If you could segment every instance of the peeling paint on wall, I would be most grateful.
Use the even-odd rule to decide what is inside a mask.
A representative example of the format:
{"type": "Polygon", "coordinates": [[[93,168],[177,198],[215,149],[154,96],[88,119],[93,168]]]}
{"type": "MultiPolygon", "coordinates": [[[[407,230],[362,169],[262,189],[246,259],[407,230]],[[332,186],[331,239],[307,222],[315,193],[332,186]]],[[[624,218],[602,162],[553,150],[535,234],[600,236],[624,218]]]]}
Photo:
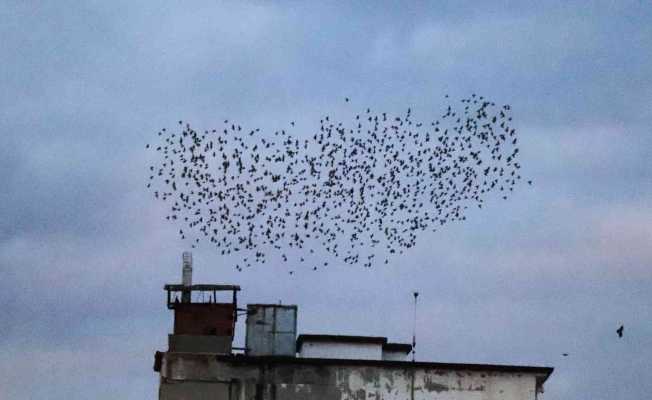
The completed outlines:
{"type": "MultiPolygon", "coordinates": [[[[262,357],[255,362],[237,363],[208,354],[165,353],[162,361],[161,376],[167,383],[196,381],[209,382],[234,382],[229,389],[233,399],[248,400],[410,400],[413,387],[412,375],[414,374],[414,400],[536,400],[537,380],[542,377],[536,374],[496,371],[447,369],[439,368],[420,368],[406,363],[401,366],[367,365],[311,364],[304,359],[276,361],[262,357]]],[[[168,397],[167,399],[195,398],[191,397],[168,397]]]]}

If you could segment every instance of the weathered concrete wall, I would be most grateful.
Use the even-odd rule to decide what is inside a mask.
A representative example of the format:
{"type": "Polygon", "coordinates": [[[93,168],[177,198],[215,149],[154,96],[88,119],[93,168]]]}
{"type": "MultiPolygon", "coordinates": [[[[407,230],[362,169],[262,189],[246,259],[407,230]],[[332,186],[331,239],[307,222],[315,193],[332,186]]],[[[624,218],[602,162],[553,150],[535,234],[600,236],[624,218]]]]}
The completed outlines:
{"type": "Polygon", "coordinates": [[[382,345],[371,343],[348,343],[326,342],[303,342],[299,356],[306,358],[320,358],[351,359],[382,360],[382,345]]]}
{"type": "Polygon", "coordinates": [[[162,380],[159,389],[159,400],[205,400],[228,399],[233,398],[233,391],[230,384],[222,382],[204,382],[186,381],[182,382],[162,380]]]}
{"type": "MultiPolygon", "coordinates": [[[[432,399],[451,400],[536,400],[537,375],[533,373],[509,372],[504,371],[424,368],[413,367],[406,363],[402,366],[324,365],[317,363],[313,365],[305,362],[295,363],[291,361],[250,363],[232,362],[208,355],[167,353],[163,359],[161,373],[163,381],[235,382],[231,387],[231,397],[221,397],[216,394],[214,399],[269,400],[420,400],[432,399]]],[[[196,397],[166,397],[166,399],[188,399],[196,397]]]]}

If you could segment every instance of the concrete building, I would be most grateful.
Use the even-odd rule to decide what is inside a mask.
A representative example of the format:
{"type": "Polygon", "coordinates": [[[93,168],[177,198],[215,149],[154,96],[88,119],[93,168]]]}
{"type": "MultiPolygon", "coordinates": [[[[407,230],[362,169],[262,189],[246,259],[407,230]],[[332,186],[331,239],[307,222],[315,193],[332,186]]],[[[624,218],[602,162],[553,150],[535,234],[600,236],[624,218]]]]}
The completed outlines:
{"type": "Polygon", "coordinates": [[[156,352],[154,370],[160,374],[159,400],[237,399],[242,400],[421,400],[430,399],[453,400],[540,400],[544,384],[554,369],[547,367],[429,362],[415,362],[407,360],[412,348],[411,344],[391,343],[384,337],[305,334],[296,336],[297,306],[250,303],[245,310],[237,307],[237,292],[241,289],[235,285],[192,285],[186,267],[183,285],[165,285],[168,308],[174,310],[174,332],[168,336],[168,352],[156,352]],[[235,324],[239,312],[246,315],[246,346],[242,349],[232,347],[235,324]],[[226,292],[228,301],[217,299],[226,292]]]}

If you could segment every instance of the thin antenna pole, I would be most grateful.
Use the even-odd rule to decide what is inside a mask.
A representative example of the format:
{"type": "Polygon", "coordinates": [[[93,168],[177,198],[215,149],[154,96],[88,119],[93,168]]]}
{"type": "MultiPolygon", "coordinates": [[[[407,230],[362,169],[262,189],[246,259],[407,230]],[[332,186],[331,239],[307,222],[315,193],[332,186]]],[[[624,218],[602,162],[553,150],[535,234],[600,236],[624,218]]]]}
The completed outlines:
{"type": "Polygon", "coordinates": [[[413,328],[412,349],[412,359],[413,363],[415,361],[416,343],[416,330],[417,308],[417,301],[419,293],[415,291],[414,293],[413,291],[414,299],[414,311],[413,328]]]}

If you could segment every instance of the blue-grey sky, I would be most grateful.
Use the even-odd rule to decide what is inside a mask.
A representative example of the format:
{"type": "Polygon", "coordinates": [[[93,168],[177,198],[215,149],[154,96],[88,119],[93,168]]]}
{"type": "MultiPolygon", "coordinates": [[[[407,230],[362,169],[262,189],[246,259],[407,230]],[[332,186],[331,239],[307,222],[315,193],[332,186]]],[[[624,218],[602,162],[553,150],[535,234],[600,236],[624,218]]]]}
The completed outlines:
{"type": "Polygon", "coordinates": [[[494,201],[469,214],[467,221],[419,238],[418,245],[402,258],[371,270],[341,266],[287,276],[286,269],[264,266],[239,273],[210,247],[195,250],[195,281],[239,283],[243,288],[241,302],[282,302],[298,304],[300,332],[384,335],[401,342],[411,338],[411,290],[421,291],[418,319],[418,360],[545,365],[557,368],[546,385],[545,399],[645,399],[652,390],[652,223],[652,8],[646,1],[546,2],[359,2],[355,4],[303,2],[54,2],[4,1],[0,10],[0,183],[0,397],[4,399],[156,399],[158,380],[152,369],[154,350],[164,350],[173,317],[165,308],[162,284],[180,280],[180,255],[187,247],[164,220],[165,209],[145,192],[148,155],[143,148],[159,129],[186,119],[199,129],[213,128],[226,118],[273,129],[296,119],[300,126],[313,126],[321,114],[341,111],[344,96],[352,98],[351,106],[398,113],[411,106],[416,119],[430,120],[440,115],[443,94],[458,98],[475,92],[510,105],[521,140],[521,161],[534,186],[521,188],[509,201],[494,201]],[[625,337],[619,340],[614,330],[625,323],[625,337]]]}

